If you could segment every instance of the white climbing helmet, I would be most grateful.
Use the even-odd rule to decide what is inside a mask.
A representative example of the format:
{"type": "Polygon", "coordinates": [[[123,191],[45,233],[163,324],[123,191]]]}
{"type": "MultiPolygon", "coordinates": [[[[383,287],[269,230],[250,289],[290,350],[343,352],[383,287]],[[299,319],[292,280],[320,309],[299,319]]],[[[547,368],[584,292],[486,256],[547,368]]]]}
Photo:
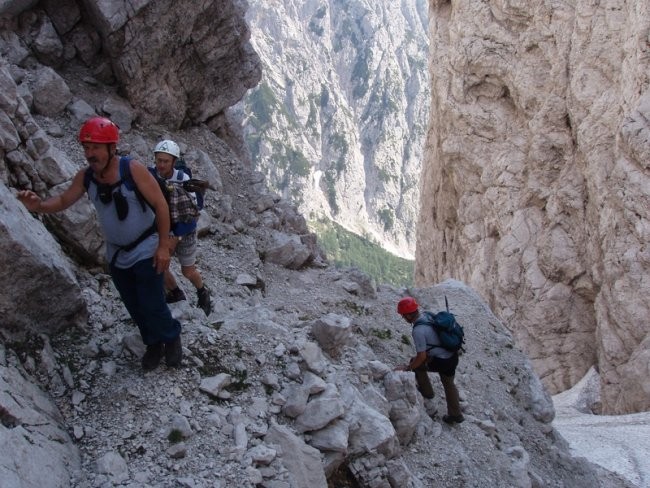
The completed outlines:
{"type": "Polygon", "coordinates": [[[171,155],[175,158],[180,158],[180,149],[178,145],[174,141],[170,140],[162,140],[155,146],[154,153],[163,152],[171,155]]]}

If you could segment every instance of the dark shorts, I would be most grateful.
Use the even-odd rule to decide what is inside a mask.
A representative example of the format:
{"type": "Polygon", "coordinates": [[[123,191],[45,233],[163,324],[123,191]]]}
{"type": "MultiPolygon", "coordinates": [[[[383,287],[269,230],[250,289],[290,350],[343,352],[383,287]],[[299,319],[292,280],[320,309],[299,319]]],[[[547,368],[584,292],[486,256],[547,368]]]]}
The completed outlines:
{"type": "Polygon", "coordinates": [[[429,358],[427,365],[427,370],[433,372],[437,372],[445,376],[454,376],[456,368],[458,364],[459,360],[458,354],[455,354],[449,358],[445,359],[434,357],[429,358]]]}

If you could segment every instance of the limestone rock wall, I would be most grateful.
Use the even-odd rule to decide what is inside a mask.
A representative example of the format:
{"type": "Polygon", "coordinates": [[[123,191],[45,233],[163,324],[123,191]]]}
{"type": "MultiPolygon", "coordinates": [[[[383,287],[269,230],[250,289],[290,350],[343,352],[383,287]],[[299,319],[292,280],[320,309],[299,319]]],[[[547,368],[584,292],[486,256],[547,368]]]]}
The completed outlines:
{"type": "Polygon", "coordinates": [[[176,127],[184,123],[210,123],[218,127],[221,123],[219,115],[240,100],[246,91],[257,84],[261,76],[261,68],[258,57],[249,42],[250,32],[244,18],[246,3],[235,0],[219,0],[199,3],[186,1],[165,0],[159,1],[138,2],[139,12],[129,20],[131,2],[93,2],[100,9],[98,18],[105,21],[103,32],[114,71],[128,93],[129,101],[154,115],[157,122],[176,127]],[[123,8],[115,8],[118,3],[123,3],[123,8]],[[109,4],[114,11],[106,11],[109,4]]]}
{"type": "Polygon", "coordinates": [[[137,110],[142,121],[161,124],[176,128],[182,125],[208,123],[215,131],[224,125],[224,111],[241,99],[246,91],[257,84],[261,76],[261,64],[249,41],[250,32],[244,18],[246,3],[235,0],[217,0],[201,2],[162,0],[155,1],[62,0],[43,0],[34,11],[28,2],[0,4],[0,14],[6,27],[16,31],[34,53],[39,62],[62,70],[73,69],[78,61],[92,70],[94,77],[107,84],[118,84],[123,94],[137,110]]]}
{"type": "Polygon", "coordinates": [[[430,24],[432,97],[430,122],[421,182],[422,202],[416,252],[416,283],[423,285],[452,277],[464,280],[480,292],[513,332],[518,344],[529,354],[537,372],[553,394],[571,387],[595,364],[601,376],[603,410],[623,413],[650,409],[648,316],[650,311],[648,298],[650,261],[650,125],[650,5],[644,0],[560,3],[547,1],[516,2],[503,0],[482,2],[430,0],[430,24]]]}

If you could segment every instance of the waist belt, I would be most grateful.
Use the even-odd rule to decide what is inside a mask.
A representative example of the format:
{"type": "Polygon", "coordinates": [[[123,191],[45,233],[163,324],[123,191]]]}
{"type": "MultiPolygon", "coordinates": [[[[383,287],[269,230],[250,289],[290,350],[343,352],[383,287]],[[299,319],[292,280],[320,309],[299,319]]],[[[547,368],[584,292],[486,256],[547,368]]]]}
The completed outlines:
{"type": "Polygon", "coordinates": [[[151,226],[144,231],[141,235],[132,242],[128,244],[123,246],[119,246],[117,250],[114,254],[109,265],[114,266],[117,258],[120,251],[124,251],[128,252],[134,249],[142,242],[157,231],[157,226],[155,221],[151,226]]]}

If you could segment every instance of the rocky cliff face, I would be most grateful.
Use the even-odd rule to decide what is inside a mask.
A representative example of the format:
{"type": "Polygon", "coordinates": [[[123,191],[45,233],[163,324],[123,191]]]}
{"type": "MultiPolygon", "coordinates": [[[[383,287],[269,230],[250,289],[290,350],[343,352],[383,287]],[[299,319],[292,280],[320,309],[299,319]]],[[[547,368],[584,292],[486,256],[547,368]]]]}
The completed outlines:
{"type": "MultiPolygon", "coordinates": [[[[140,121],[158,119],[162,114],[140,106],[121,81],[109,86],[93,75],[95,64],[80,59],[82,44],[67,44],[66,35],[50,28],[60,9],[33,10],[34,2],[4,2],[0,8],[7,22],[0,27],[0,141],[0,288],[0,446],[0,475],[1,487],[153,486],[323,488],[351,475],[361,487],[490,486],[553,486],[627,488],[629,484],[571,455],[565,442],[552,427],[553,405],[526,358],[513,344],[511,336],[472,290],[457,281],[410,291],[426,307],[439,308],[447,296],[460,320],[467,325],[468,345],[457,374],[466,422],[448,427],[432,411],[445,408],[441,394],[425,410],[412,374],[392,371],[413,353],[407,326],[395,315],[395,303],[406,292],[389,286],[374,287],[368,277],[352,269],[340,271],[327,266],[296,208],[267,189],[262,175],[253,171],[219,135],[230,136],[222,127],[211,129],[205,124],[175,131],[176,119],[160,125],[140,121]],[[29,215],[14,197],[18,188],[31,188],[42,196],[56,195],[85,164],[76,138],[80,123],[94,112],[120,120],[122,128],[118,150],[150,163],[152,149],[161,136],[178,141],[195,174],[213,184],[199,222],[199,267],[214,296],[214,311],[208,318],[193,305],[191,285],[181,277],[177,262],[172,267],[191,300],[172,304],[172,313],[183,325],[183,367],[143,373],[138,364],[145,349],[109,278],[100,266],[101,243],[91,205],[85,198],[54,219],[29,215]],[[46,64],[45,46],[65,45],[65,65],[46,64]]],[[[123,10],[107,11],[112,2],[65,3],[68,15],[78,8],[78,29],[95,33],[123,10]]],[[[156,19],[143,5],[136,13],[128,2],[123,32],[156,19]]],[[[114,63],[130,51],[128,45],[112,53],[105,64],[120,79],[114,63]]],[[[211,43],[183,51],[190,59],[175,59],[181,65],[194,62],[193,52],[216,48],[211,43]]],[[[250,72],[247,55],[227,69],[250,72]]],[[[189,2],[178,2],[177,15],[194,16],[189,2]]],[[[225,7],[225,2],[202,2],[202,13],[225,7]]],[[[207,90],[228,90],[228,84],[214,87],[212,78],[202,77],[207,90]]],[[[236,32],[220,34],[225,40],[237,35],[240,22],[234,17],[229,24],[236,32]]],[[[99,34],[100,58],[111,40],[99,34]]],[[[140,57],[155,59],[161,52],[142,50],[140,57]]],[[[175,95],[183,102],[187,93],[179,88],[175,95]]]]}
{"type": "MultiPolygon", "coordinates": [[[[86,67],[96,80],[112,85],[117,83],[132,105],[137,107],[138,120],[148,123],[157,123],[176,128],[182,125],[206,123],[216,130],[225,125],[225,110],[241,99],[246,90],[257,84],[261,74],[259,60],[248,41],[250,33],[244,18],[245,4],[235,0],[206,1],[188,8],[187,3],[170,0],[129,2],[124,0],[78,2],[74,0],[43,0],[34,10],[26,10],[38,2],[5,2],[0,7],[4,25],[13,32],[5,34],[6,49],[13,45],[19,46],[16,35],[20,36],[32,52],[23,49],[12,50],[13,61],[22,66],[28,65],[27,57],[33,55],[40,63],[63,71],[74,69],[79,65],[86,67]]],[[[108,113],[112,113],[111,107],[101,107],[108,113]]],[[[59,107],[49,107],[53,114],[59,107]]],[[[122,120],[121,129],[128,129],[122,120]]]]}
{"type": "Polygon", "coordinates": [[[253,32],[251,41],[265,66],[261,84],[245,98],[247,140],[256,165],[266,176],[269,185],[284,196],[293,200],[308,219],[325,217],[358,234],[370,237],[399,256],[413,258],[415,244],[414,230],[419,206],[418,182],[428,109],[427,34],[427,7],[425,1],[308,0],[272,2],[251,0],[247,17],[253,32]]]}
{"type": "MultiPolygon", "coordinates": [[[[34,2],[6,2],[1,5],[0,82],[3,94],[0,107],[5,115],[0,130],[3,179],[9,186],[32,189],[43,195],[59,191],[78,169],[74,159],[81,154],[73,142],[80,123],[93,114],[109,115],[127,134],[135,124],[144,124],[154,139],[164,132],[159,123],[171,130],[183,122],[205,123],[218,132],[226,132],[228,127],[226,112],[260,76],[259,59],[251,49],[242,5],[231,1],[206,2],[199,8],[189,9],[181,2],[139,2],[136,8],[126,2],[59,2],[45,1],[32,8],[34,2]],[[48,118],[58,116],[65,111],[64,121],[37,123],[31,115],[48,118]],[[61,138],[71,145],[54,143],[61,138]],[[129,98],[116,96],[118,91],[129,98]]],[[[75,290],[73,273],[68,262],[52,253],[58,246],[49,235],[32,235],[15,223],[26,215],[4,188],[2,227],[5,238],[0,246],[11,265],[3,266],[0,273],[6,282],[37,275],[43,277],[28,288],[6,286],[0,302],[8,327],[18,330],[27,328],[54,329],[63,326],[50,318],[53,306],[64,312],[70,321],[84,320],[85,312],[75,290]],[[49,268],[34,268],[35,256],[51,255],[49,268]],[[51,288],[41,284],[53,279],[60,283],[51,288]],[[49,304],[52,293],[59,299],[49,304]]],[[[79,261],[101,262],[102,244],[91,207],[86,202],[60,215],[42,218],[59,240],[79,261]]],[[[131,148],[124,140],[122,148],[148,161],[151,140],[133,140],[131,148]]]]}
{"type": "Polygon", "coordinates": [[[513,332],[519,345],[529,354],[538,373],[553,393],[576,383],[595,364],[601,376],[603,410],[607,412],[632,412],[650,409],[649,361],[650,349],[647,332],[650,259],[650,127],[647,122],[650,110],[650,5],[642,0],[561,3],[541,1],[523,3],[495,1],[431,1],[430,27],[432,96],[430,120],[422,182],[422,208],[418,227],[416,281],[421,284],[438,282],[449,275],[467,281],[481,293],[513,332]]]}

